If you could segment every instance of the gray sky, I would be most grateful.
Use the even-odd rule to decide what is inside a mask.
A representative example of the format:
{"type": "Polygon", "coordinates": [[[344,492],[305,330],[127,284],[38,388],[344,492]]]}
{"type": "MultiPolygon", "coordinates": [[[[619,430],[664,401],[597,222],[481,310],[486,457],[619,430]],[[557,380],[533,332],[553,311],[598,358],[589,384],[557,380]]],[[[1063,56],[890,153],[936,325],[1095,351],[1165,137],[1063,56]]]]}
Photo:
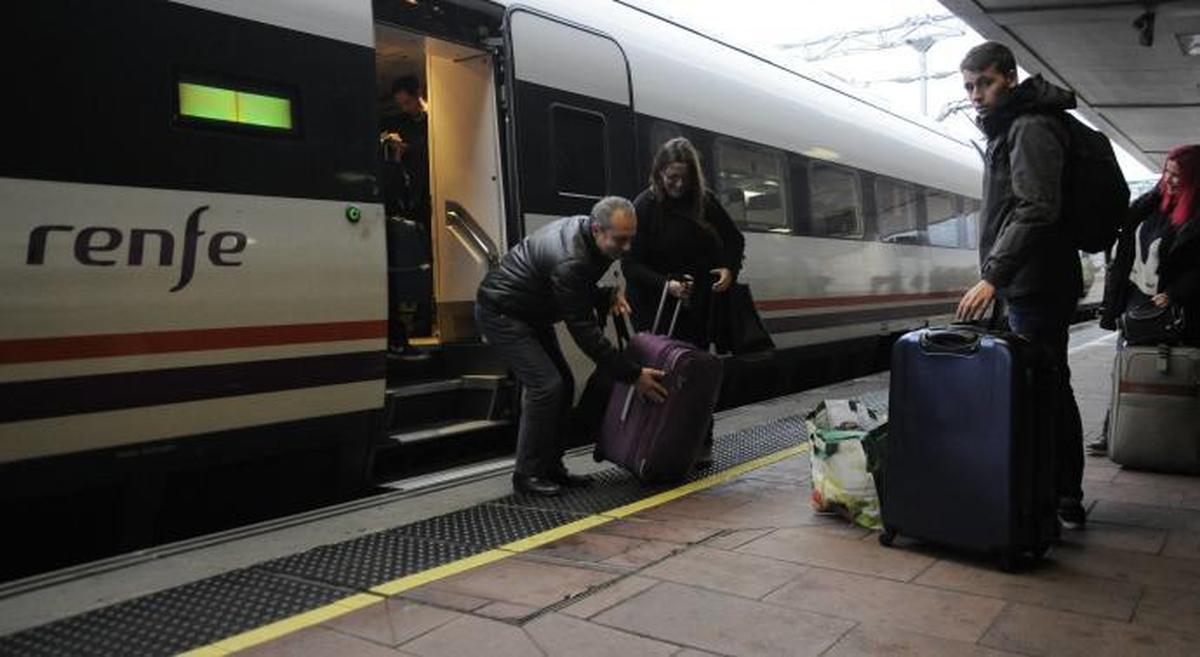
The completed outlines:
{"type": "MultiPolygon", "coordinates": [[[[950,13],[936,0],[633,0],[639,5],[737,45],[784,63],[794,63],[794,52],[780,49],[781,44],[800,42],[857,29],[885,27],[897,24],[910,17],[950,13]]],[[[849,81],[860,83],[919,75],[919,56],[911,47],[902,47],[862,54],[828,58],[808,65],[849,81]]],[[[948,104],[965,98],[960,79],[956,73],[963,54],[984,39],[959,20],[950,24],[963,31],[964,35],[940,40],[927,52],[929,73],[951,72],[956,74],[929,82],[929,114],[934,117],[948,104]]],[[[874,97],[902,112],[919,115],[921,104],[919,82],[903,83],[875,83],[860,88],[862,95],[874,97]]],[[[979,139],[980,134],[971,121],[973,111],[955,113],[940,124],[945,130],[962,138],[979,139]]],[[[1157,176],[1117,147],[1122,167],[1130,180],[1157,176]]]]}

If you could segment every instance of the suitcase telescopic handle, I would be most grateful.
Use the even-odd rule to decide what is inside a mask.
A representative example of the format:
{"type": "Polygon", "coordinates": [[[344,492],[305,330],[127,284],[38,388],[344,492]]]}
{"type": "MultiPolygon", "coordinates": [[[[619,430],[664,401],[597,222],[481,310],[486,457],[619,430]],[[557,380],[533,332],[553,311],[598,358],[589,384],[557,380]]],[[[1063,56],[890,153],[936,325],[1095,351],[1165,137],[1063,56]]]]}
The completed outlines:
{"type": "MultiPolygon", "coordinates": [[[[654,322],[652,326],[651,333],[657,333],[658,329],[669,293],[669,286],[672,281],[691,282],[693,277],[685,275],[681,277],[676,277],[668,276],[664,284],[657,310],[654,322]]],[[[666,333],[666,337],[672,337],[682,306],[682,299],[676,299],[675,306],[670,324],[666,333]]]]}
{"type": "MultiPolygon", "coordinates": [[[[688,276],[677,278],[668,276],[662,291],[651,333],[657,333],[658,328],[668,296],[670,281],[675,280],[689,281],[692,277],[688,276]]],[[[630,410],[636,389],[634,385],[629,387],[623,406],[620,421],[624,423],[630,410]]],[[[682,305],[682,299],[677,299],[672,317],[666,336],[671,337],[675,329],[682,305]]],[[[629,322],[628,317],[624,321],[629,322]]]]}
{"type": "Polygon", "coordinates": [[[962,355],[974,353],[979,349],[981,333],[977,331],[963,328],[949,328],[947,329],[930,329],[922,332],[920,339],[920,346],[925,353],[961,354],[962,355]]]}

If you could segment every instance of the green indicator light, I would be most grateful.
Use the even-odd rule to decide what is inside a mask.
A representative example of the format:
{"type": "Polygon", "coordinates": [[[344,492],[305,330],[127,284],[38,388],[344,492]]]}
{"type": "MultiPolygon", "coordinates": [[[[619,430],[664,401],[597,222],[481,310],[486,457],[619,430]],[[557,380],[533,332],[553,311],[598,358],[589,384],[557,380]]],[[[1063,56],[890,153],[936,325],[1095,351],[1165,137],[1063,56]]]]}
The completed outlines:
{"type": "Polygon", "coordinates": [[[291,99],[252,93],[194,83],[180,82],[178,86],[180,111],[183,116],[290,131],[293,127],[291,99]]]}
{"type": "Polygon", "coordinates": [[[237,100],[235,91],[188,83],[179,83],[180,112],[186,116],[232,122],[237,122],[237,100]]]}
{"type": "Polygon", "coordinates": [[[348,206],[345,211],[346,219],[352,223],[357,223],[361,218],[361,210],[356,206],[348,206]]]}
{"type": "Polygon", "coordinates": [[[237,92],[238,106],[238,119],[241,123],[288,130],[292,129],[291,101],[284,98],[241,92],[237,92]]]}

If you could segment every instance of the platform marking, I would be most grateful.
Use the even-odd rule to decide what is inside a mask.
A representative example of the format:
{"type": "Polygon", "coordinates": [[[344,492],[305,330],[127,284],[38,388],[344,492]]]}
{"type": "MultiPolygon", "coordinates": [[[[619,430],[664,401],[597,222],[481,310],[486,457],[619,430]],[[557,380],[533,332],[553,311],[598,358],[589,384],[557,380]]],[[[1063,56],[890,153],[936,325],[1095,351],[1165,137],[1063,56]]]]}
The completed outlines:
{"type": "Polygon", "coordinates": [[[808,451],[810,445],[806,442],[747,462],[632,503],[587,516],[579,520],[502,545],[497,548],[374,586],[366,592],[353,595],[334,602],[183,653],[182,657],[219,657],[252,647],[325,622],[373,604],[379,603],[402,592],[520,554],[571,535],[620,519],[728,481],[747,472],[773,464],[808,451]]]}
{"type": "Polygon", "coordinates": [[[597,514],[614,519],[620,519],[644,510],[658,506],[687,495],[725,482],[749,471],[767,466],[807,451],[809,447],[808,443],[803,443],[738,465],[714,474],[629,504],[597,514]]]}
{"type": "Polygon", "coordinates": [[[286,635],[305,628],[313,626],[379,602],[381,597],[369,594],[355,594],[326,605],[292,616],[184,653],[188,657],[208,657],[230,654],[286,635]]]}
{"type": "Polygon", "coordinates": [[[416,573],[372,587],[369,592],[381,598],[387,598],[434,581],[465,572],[474,568],[507,558],[515,553],[500,549],[493,549],[416,573]]]}
{"type": "Polygon", "coordinates": [[[528,551],[563,538],[612,521],[616,518],[593,514],[573,522],[565,524],[501,546],[497,548],[514,554],[528,551]]]}

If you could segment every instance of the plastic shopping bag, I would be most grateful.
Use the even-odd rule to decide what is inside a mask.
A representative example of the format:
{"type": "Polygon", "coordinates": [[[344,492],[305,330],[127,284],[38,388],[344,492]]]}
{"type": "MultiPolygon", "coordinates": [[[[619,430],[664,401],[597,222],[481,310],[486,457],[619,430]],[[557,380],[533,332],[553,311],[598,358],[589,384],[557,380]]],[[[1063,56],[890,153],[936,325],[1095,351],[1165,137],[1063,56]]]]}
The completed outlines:
{"type": "MultiPolygon", "coordinates": [[[[882,525],[879,495],[873,475],[868,469],[868,455],[863,443],[870,430],[880,423],[880,416],[856,400],[825,400],[805,418],[811,444],[812,504],[817,511],[838,514],[859,525],[871,529],[880,529],[882,525]]],[[[880,440],[880,432],[872,432],[872,440],[880,440]]],[[[882,453],[877,445],[873,445],[872,454],[882,453]]]]}

